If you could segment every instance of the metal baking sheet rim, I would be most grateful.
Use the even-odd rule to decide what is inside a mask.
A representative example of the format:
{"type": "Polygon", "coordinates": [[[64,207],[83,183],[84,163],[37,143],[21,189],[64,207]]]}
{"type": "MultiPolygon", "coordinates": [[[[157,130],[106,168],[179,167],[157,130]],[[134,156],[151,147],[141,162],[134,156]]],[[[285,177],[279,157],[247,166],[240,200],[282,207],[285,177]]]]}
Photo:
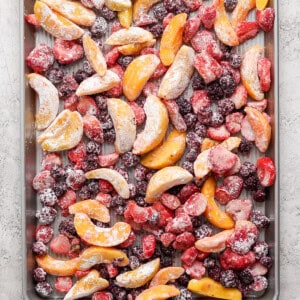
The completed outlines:
{"type": "MultiPolygon", "coordinates": [[[[25,3],[29,2],[33,5],[34,0],[20,1],[20,26],[21,66],[20,75],[21,89],[20,93],[21,105],[21,114],[20,118],[21,122],[21,167],[22,180],[21,189],[22,229],[22,283],[22,289],[23,299],[42,299],[34,292],[33,283],[29,287],[28,280],[28,274],[33,270],[29,270],[28,265],[33,258],[31,254],[30,246],[31,242],[27,245],[28,226],[34,226],[34,224],[27,224],[26,218],[34,218],[35,212],[30,210],[28,206],[29,197],[26,194],[26,190],[28,174],[25,167],[31,167],[27,160],[26,153],[26,147],[30,144],[35,145],[31,142],[27,143],[26,132],[26,102],[25,95],[29,88],[26,86],[25,77],[25,39],[28,35],[25,35],[25,23],[24,19],[25,3]]],[[[270,4],[274,7],[276,14],[275,22],[273,31],[268,34],[274,42],[269,46],[273,48],[273,88],[270,94],[273,95],[274,108],[273,115],[273,133],[272,140],[273,146],[271,150],[278,170],[280,170],[279,159],[279,90],[279,60],[278,56],[279,42],[279,30],[278,21],[279,19],[278,0],[272,0],[270,4]]],[[[273,215],[272,221],[274,222],[274,239],[269,240],[273,245],[273,251],[272,255],[274,259],[274,264],[269,277],[272,287],[267,290],[266,294],[259,298],[245,298],[248,299],[260,299],[265,300],[274,299],[279,299],[280,288],[279,287],[280,272],[279,267],[279,225],[280,221],[279,212],[279,171],[275,184],[272,189],[274,206],[272,211],[273,215]]],[[[265,35],[265,45],[268,45],[268,37],[265,35]]],[[[49,298],[47,299],[61,299],[63,296],[49,298]]],[[[204,298],[208,300],[213,298],[204,298]]]]}

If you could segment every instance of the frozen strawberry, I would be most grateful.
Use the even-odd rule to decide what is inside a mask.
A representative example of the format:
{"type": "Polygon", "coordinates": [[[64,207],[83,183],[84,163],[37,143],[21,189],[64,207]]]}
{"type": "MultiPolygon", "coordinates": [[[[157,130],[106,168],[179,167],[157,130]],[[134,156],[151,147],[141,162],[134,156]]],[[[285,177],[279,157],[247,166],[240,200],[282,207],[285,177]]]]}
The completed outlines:
{"type": "Polygon", "coordinates": [[[119,272],[118,268],[111,263],[110,264],[106,264],[106,268],[109,275],[109,278],[115,278],[119,273],[119,272]]]}
{"type": "Polygon", "coordinates": [[[111,193],[114,189],[110,182],[106,180],[100,179],[99,180],[99,188],[100,192],[107,193],[111,193]]]}
{"type": "Polygon", "coordinates": [[[179,108],[177,104],[174,100],[166,100],[168,101],[164,101],[164,103],[168,111],[169,116],[172,124],[175,128],[177,130],[181,132],[185,132],[187,129],[187,127],[183,118],[181,114],[180,113],[179,108]]]}
{"type": "Polygon", "coordinates": [[[252,208],[252,201],[247,199],[241,200],[243,199],[235,199],[231,201],[226,205],[226,213],[230,215],[236,223],[239,220],[248,220],[250,216],[252,208]]]}
{"type": "Polygon", "coordinates": [[[226,116],[226,123],[225,125],[227,129],[231,134],[235,134],[239,132],[241,129],[241,123],[244,116],[243,114],[239,112],[235,112],[235,113],[230,114],[226,116]]]}
{"type": "Polygon", "coordinates": [[[40,25],[40,24],[35,15],[36,14],[29,14],[24,16],[26,17],[25,18],[26,22],[36,27],[39,27],[40,25]]]}
{"type": "Polygon", "coordinates": [[[230,100],[235,104],[235,108],[238,109],[242,108],[247,102],[247,97],[248,97],[246,88],[241,84],[237,86],[233,94],[231,95],[230,100]]]}
{"type": "Polygon", "coordinates": [[[33,189],[39,192],[46,189],[53,188],[55,183],[55,181],[53,177],[51,176],[50,171],[46,170],[38,173],[34,178],[32,184],[33,189]]]}
{"type": "Polygon", "coordinates": [[[168,193],[164,193],[161,197],[161,201],[163,205],[172,210],[174,210],[178,208],[181,204],[180,200],[174,195],[168,193]]]}
{"type": "Polygon", "coordinates": [[[78,102],[79,104],[79,99],[77,95],[73,94],[69,96],[65,99],[64,104],[64,109],[69,109],[67,110],[73,111],[77,110],[78,102]]]}
{"type": "Polygon", "coordinates": [[[59,97],[64,99],[65,98],[73,94],[74,94],[78,87],[79,86],[73,75],[68,75],[63,78],[62,82],[58,87],[59,97]]]}
{"type": "Polygon", "coordinates": [[[262,276],[255,276],[254,279],[254,283],[252,283],[249,287],[252,291],[259,292],[261,292],[268,288],[268,281],[266,277],[262,276]]]}
{"type": "Polygon", "coordinates": [[[273,185],[275,181],[276,177],[276,168],[274,163],[272,159],[268,157],[263,157],[256,160],[258,161],[256,163],[257,167],[257,174],[260,182],[262,186],[268,187],[273,185]]]}
{"type": "Polygon", "coordinates": [[[59,154],[55,153],[48,153],[44,155],[43,154],[43,158],[41,163],[41,167],[42,171],[46,170],[51,171],[51,169],[55,166],[62,166],[62,160],[59,154]]]}
{"type": "Polygon", "coordinates": [[[193,194],[199,192],[199,188],[193,183],[188,183],[190,184],[186,184],[180,191],[178,195],[179,199],[180,199],[181,203],[185,203],[193,194]]]}
{"type": "Polygon", "coordinates": [[[211,254],[207,252],[203,252],[199,250],[198,249],[197,260],[201,261],[205,261],[203,260],[209,256],[211,254]]]}
{"type": "Polygon", "coordinates": [[[66,277],[57,277],[55,283],[55,288],[58,292],[62,293],[66,293],[71,289],[73,285],[72,278],[68,276],[69,277],[65,276],[66,277]]]}
{"type": "Polygon", "coordinates": [[[143,93],[145,97],[148,97],[149,95],[153,95],[157,96],[159,88],[159,86],[157,82],[153,82],[149,81],[150,82],[147,82],[143,89],[143,93]]]}
{"type": "Polygon", "coordinates": [[[69,239],[64,235],[60,234],[50,241],[50,249],[56,254],[68,254],[71,248],[71,245],[69,239]]]}
{"type": "Polygon", "coordinates": [[[264,100],[258,101],[249,101],[247,102],[247,106],[252,107],[262,112],[267,108],[268,102],[265,98],[264,100]]]}
{"type": "Polygon", "coordinates": [[[177,250],[184,250],[188,248],[193,246],[195,242],[195,238],[193,234],[190,232],[184,232],[178,235],[177,236],[174,243],[173,244],[173,248],[177,250]]]}
{"type": "Polygon", "coordinates": [[[138,126],[143,124],[145,120],[146,116],[143,108],[140,106],[135,102],[129,102],[128,104],[130,105],[135,115],[136,123],[138,126]]]}
{"type": "Polygon", "coordinates": [[[174,213],[169,209],[162,204],[162,203],[158,201],[153,204],[152,207],[154,209],[159,213],[160,217],[159,216],[159,221],[158,225],[162,227],[165,227],[169,221],[170,220],[174,217],[174,213]]]}
{"type": "Polygon", "coordinates": [[[237,176],[229,176],[225,178],[223,182],[224,186],[227,190],[229,193],[231,197],[231,199],[237,199],[240,195],[243,188],[243,180],[241,177],[237,176]]]}
{"type": "Polygon", "coordinates": [[[195,279],[200,279],[205,275],[206,269],[203,264],[202,262],[196,260],[191,266],[189,266],[183,265],[183,266],[185,269],[187,274],[191,277],[195,279]]]}
{"type": "Polygon", "coordinates": [[[68,156],[69,160],[73,163],[75,163],[79,161],[83,161],[86,155],[86,145],[81,141],[79,144],[70,150],[68,152],[68,156]]]}
{"type": "Polygon", "coordinates": [[[203,31],[200,31],[192,38],[191,43],[196,52],[200,52],[204,51],[209,55],[216,59],[217,60],[221,60],[223,54],[219,46],[213,36],[212,33],[206,30],[201,30],[203,31]]]}
{"type": "Polygon", "coordinates": [[[231,196],[228,191],[224,186],[218,186],[215,192],[215,198],[220,204],[225,205],[231,200],[231,196]]]}
{"type": "Polygon", "coordinates": [[[183,41],[184,43],[188,43],[191,40],[198,30],[201,22],[200,18],[196,17],[191,17],[193,18],[188,19],[186,23],[184,28],[183,41]]]}
{"type": "Polygon", "coordinates": [[[45,244],[46,244],[52,239],[54,231],[52,226],[48,225],[39,225],[36,230],[35,235],[36,242],[37,241],[39,241],[45,244]]]}
{"type": "Polygon", "coordinates": [[[118,75],[118,77],[122,80],[118,83],[119,84],[108,91],[105,93],[110,97],[119,97],[122,95],[123,91],[122,81],[124,73],[124,72],[121,66],[117,64],[110,68],[110,72],[111,71],[118,75]]]}
{"type": "Polygon", "coordinates": [[[258,24],[262,29],[263,31],[268,32],[272,30],[274,23],[275,17],[275,13],[274,8],[271,8],[269,7],[261,11],[260,10],[256,10],[256,19],[258,23],[258,24]]]}
{"type": "Polygon", "coordinates": [[[118,47],[116,47],[112,48],[105,56],[105,59],[108,67],[111,67],[116,64],[120,54],[119,55],[118,47]]]}
{"type": "Polygon", "coordinates": [[[195,247],[191,247],[191,248],[186,249],[180,257],[183,262],[186,266],[191,266],[196,259],[197,257],[198,251],[195,247]]]}
{"type": "Polygon", "coordinates": [[[101,155],[98,156],[98,162],[100,167],[109,167],[114,165],[118,162],[119,158],[119,154],[117,152],[113,152],[113,153],[101,155]]]}
{"type": "Polygon", "coordinates": [[[267,268],[260,263],[258,262],[256,262],[250,269],[250,271],[253,277],[254,276],[262,276],[267,274],[268,270],[267,268]]]}
{"type": "Polygon", "coordinates": [[[230,137],[230,133],[227,129],[225,125],[222,125],[218,127],[209,127],[207,131],[207,136],[212,139],[218,141],[223,141],[230,137]]]}
{"type": "Polygon", "coordinates": [[[134,232],[132,230],[128,238],[128,239],[119,245],[120,248],[127,248],[131,246],[135,241],[136,240],[136,236],[134,232]]]}
{"type": "Polygon", "coordinates": [[[76,169],[72,170],[69,170],[67,173],[66,183],[68,187],[75,191],[80,189],[83,185],[86,179],[85,180],[84,172],[80,169],[76,169]]]}
{"type": "Polygon", "coordinates": [[[76,194],[73,190],[69,189],[68,189],[66,193],[61,197],[58,198],[57,202],[59,207],[63,210],[68,209],[68,207],[75,203],[76,203],[76,194]]]}
{"type": "Polygon", "coordinates": [[[33,72],[40,73],[46,71],[53,65],[54,61],[54,56],[52,48],[47,45],[44,43],[40,43],[30,52],[26,59],[26,64],[31,68],[35,71],[33,72]]]}
{"type": "Polygon", "coordinates": [[[265,58],[260,58],[258,61],[258,74],[260,81],[260,85],[263,92],[268,92],[270,88],[271,82],[271,63],[269,59],[265,58]]]}
{"type": "Polygon", "coordinates": [[[159,51],[157,49],[150,47],[146,47],[142,49],[140,54],[143,55],[149,54],[153,54],[157,56],[158,58],[159,56],[159,51]]]}
{"type": "Polygon", "coordinates": [[[73,275],[77,278],[81,278],[87,275],[90,271],[90,269],[88,270],[83,270],[85,271],[80,270],[76,270],[75,274],[73,275]]]}
{"type": "Polygon", "coordinates": [[[227,248],[220,256],[220,263],[222,267],[226,270],[230,269],[237,270],[242,270],[246,268],[251,267],[255,262],[255,254],[251,251],[244,255],[242,255],[235,253],[229,248],[227,248]]]}
{"type": "Polygon", "coordinates": [[[111,28],[111,34],[118,31],[123,28],[123,27],[119,21],[117,20],[113,22],[111,28]]]}
{"type": "Polygon", "coordinates": [[[166,226],[165,230],[166,232],[170,232],[175,234],[179,234],[185,232],[191,232],[193,228],[193,226],[190,217],[186,214],[183,213],[178,216],[177,216],[174,218],[169,220],[166,226]]]}
{"type": "Polygon", "coordinates": [[[140,18],[136,21],[135,20],[135,25],[141,27],[154,24],[158,22],[156,18],[147,14],[142,14],[138,17],[140,18]]]}
{"type": "Polygon", "coordinates": [[[149,207],[141,207],[137,205],[134,201],[129,201],[127,207],[127,208],[130,212],[131,215],[133,219],[136,223],[144,223],[148,221],[152,214],[152,209],[149,207]]]}
{"type": "Polygon", "coordinates": [[[80,96],[79,102],[77,108],[78,112],[83,116],[87,114],[91,115],[96,116],[99,114],[99,109],[95,101],[92,97],[88,96],[82,96],[81,98],[80,96]]]}
{"type": "Polygon", "coordinates": [[[165,247],[169,247],[174,240],[175,242],[176,236],[177,235],[170,233],[164,233],[160,236],[160,240],[164,246],[165,247]]]}
{"type": "Polygon", "coordinates": [[[113,300],[113,295],[111,293],[107,292],[104,292],[100,291],[102,292],[97,292],[93,294],[92,299],[93,300],[113,300]]]}
{"type": "Polygon", "coordinates": [[[190,11],[196,11],[202,4],[202,0],[183,0],[184,3],[186,7],[188,7],[190,11]]]}
{"type": "Polygon", "coordinates": [[[185,202],[183,206],[185,213],[186,213],[191,216],[199,216],[203,214],[206,208],[207,204],[207,200],[203,194],[199,193],[194,193],[193,195],[189,197],[189,199],[185,202]]]}
{"type": "Polygon", "coordinates": [[[260,29],[258,24],[255,20],[254,22],[242,21],[237,25],[237,29],[236,32],[239,39],[239,42],[242,43],[249,39],[251,39],[255,37],[258,33],[260,29]]]}
{"type": "Polygon", "coordinates": [[[193,110],[195,114],[198,114],[202,107],[206,107],[210,106],[211,102],[208,96],[206,91],[202,90],[195,90],[192,95],[190,99],[190,102],[192,106],[193,110]]]}
{"type": "MultiPolygon", "coordinates": [[[[143,230],[148,233],[149,233],[156,237],[155,238],[159,239],[159,238],[163,232],[163,230],[162,229],[157,226],[159,225],[155,225],[148,223],[144,223],[140,225],[142,225],[142,230],[143,230]]],[[[159,215],[155,215],[153,214],[151,218],[156,218],[159,215]]],[[[155,219],[153,220],[157,221],[155,219]]]]}
{"type": "Polygon", "coordinates": [[[175,215],[176,217],[182,215],[182,214],[186,214],[184,210],[183,206],[178,207],[175,211],[175,215]]]}
{"type": "Polygon", "coordinates": [[[165,27],[169,24],[171,20],[174,16],[174,14],[170,13],[165,17],[164,16],[163,22],[162,22],[164,27],[165,27]]]}
{"type": "Polygon", "coordinates": [[[56,60],[61,64],[69,64],[74,62],[82,58],[84,53],[83,47],[78,42],[74,41],[70,41],[58,39],[55,39],[53,50],[56,60]]]}
{"type": "Polygon", "coordinates": [[[214,5],[206,6],[204,6],[204,5],[200,7],[198,14],[204,27],[207,29],[212,29],[216,16],[216,9],[214,5]]]}
{"type": "Polygon", "coordinates": [[[145,235],[147,236],[143,236],[141,240],[142,246],[142,250],[143,258],[148,259],[152,257],[155,251],[156,245],[156,240],[154,235],[145,235]]]}
{"type": "Polygon", "coordinates": [[[245,117],[244,117],[241,123],[241,133],[244,138],[249,141],[254,141],[255,139],[255,132],[254,132],[250,123],[247,116],[245,117]]]}
{"type": "Polygon", "coordinates": [[[164,64],[160,63],[155,70],[151,77],[153,79],[157,79],[161,77],[165,74],[168,69],[168,67],[163,65],[164,64]]]}
{"type": "Polygon", "coordinates": [[[100,122],[95,116],[89,115],[85,115],[83,118],[83,127],[85,135],[90,139],[98,143],[103,143],[103,132],[102,127],[100,122]]]}
{"type": "Polygon", "coordinates": [[[100,192],[96,195],[95,200],[99,201],[99,202],[107,207],[110,207],[111,197],[111,196],[112,195],[108,194],[102,192],[100,192]]]}

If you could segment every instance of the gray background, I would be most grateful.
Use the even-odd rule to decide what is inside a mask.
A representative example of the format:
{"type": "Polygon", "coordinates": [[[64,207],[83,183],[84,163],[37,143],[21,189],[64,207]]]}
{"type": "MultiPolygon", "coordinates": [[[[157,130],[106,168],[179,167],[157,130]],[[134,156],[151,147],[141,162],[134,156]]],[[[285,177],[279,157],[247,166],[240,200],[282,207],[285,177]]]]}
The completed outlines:
{"type": "MultiPolygon", "coordinates": [[[[16,300],[21,299],[21,237],[20,184],[21,180],[20,173],[20,80],[20,49],[19,20],[23,18],[19,14],[19,0],[1,1],[0,2],[0,26],[1,30],[0,41],[0,109],[1,113],[0,122],[0,223],[0,300],[12,299],[16,300]]],[[[300,200],[295,196],[300,194],[300,162],[299,150],[300,144],[300,112],[300,89],[300,4],[299,0],[279,0],[280,16],[280,47],[279,51],[280,65],[280,141],[281,151],[280,155],[281,167],[280,173],[281,189],[281,222],[280,226],[281,244],[280,248],[281,254],[280,272],[281,282],[281,294],[280,299],[287,300],[300,299],[300,200]]]]}

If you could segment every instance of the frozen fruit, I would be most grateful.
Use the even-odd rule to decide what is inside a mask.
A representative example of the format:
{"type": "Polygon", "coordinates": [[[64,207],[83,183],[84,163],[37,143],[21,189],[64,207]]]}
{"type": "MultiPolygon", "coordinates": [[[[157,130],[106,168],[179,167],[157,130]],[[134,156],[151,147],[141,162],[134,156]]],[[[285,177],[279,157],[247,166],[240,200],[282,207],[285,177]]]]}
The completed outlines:
{"type": "Polygon", "coordinates": [[[63,277],[57,277],[55,283],[55,288],[58,292],[63,293],[67,293],[71,288],[73,284],[72,279],[73,278],[65,276],[63,277]]]}
{"type": "Polygon", "coordinates": [[[106,59],[107,66],[111,67],[116,64],[116,63],[118,59],[120,54],[119,55],[118,47],[113,47],[105,56],[105,61],[106,59]]]}
{"type": "Polygon", "coordinates": [[[262,276],[255,276],[254,279],[254,284],[253,282],[250,286],[250,289],[256,292],[260,292],[266,290],[268,286],[268,281],[266,277],[262,276]]]}
{"type": "Polygon", "coordinates": [[[105,0],[105,3],[106,7],[114,11],[123,11],[128,8],[132,6],[132,4],[130,0],[105,0]]]}
{"type": "Polygon", "coordinates": [[[38,282],[36,286],[35,285],[35,289],[38,294],[43,297],[47,297],[53,293],[53,289],[51,285],[48,282],[44,281],[42,282],[38,282]]]}
{"type": "Polygon", "coordinates": [[[254,38],[259,32],[259,26],[257,22],[255,21],[252,22],[244,21],[237,24],[237,28],[236,30],[239,41],[241,43],[245,42],[246,40],[254,38]]]}
{"type": "Polygon", "coordinates": [[[254,8],[255,8],[256,1],[254,0],[240,0],[242,1],[238,1],[238,3],[232,14],[232,17],[231,22],[234,29],[236,29],[239,23],[245,21],[249,12],[254,8]]]}
{"type": "Polygon", "coordinates": [[[195,162],[194,163],[194,173],[197,179],[201,179],[203,178],[211,171],[212,167],[212,166],[209,160],[210,150],[211,149],[207,149],[207,150],[202,151],[198,156],[195,162]]]}
{"type": "Polygon", "coordinates": [[[146,235],[141,238],[142,248],[142,252],[143,258],[148,259],[152,257],[155,251],[156,245],[156,239],[154,235],[146,235]]]}
{"type": "Polygon", "coordinates": [[[184,250],[194,245],[195,241],[195,239],[194,235],[190,232],[184,232],[180,234],[179,234],[176,238],[172,246],[173,246],[174,249],[179,250],[184,250]]]}
{"type": "Polygon", "coordinates": [[[230,269],[237,270],[242,270],[248,267],[251,267],[255,262],[255,254],[251,251],[244,255],[241,255],[234,252],[229,248],[227,248],[220,256],[220,263],[222,267],[226,270],[230,269]]]}
{"type": "Polygon", "coordinates": [[[186,4],[184,5],[190,9],[190,11],[196,11],[202,4],[202,0],[183,0],[183,3],[186,4]]]}
{"type": "Polygon", "coordinates": [[[184,269],[180,267],[167,267],[159,270],[151,281],[149,286],[150,288],[155,286],[160,285],[166,284],[170,281],[176,280],[178,278],[184,273],[184,269]]]}
{"type": "Polygon", "coordinates": [[[88,96],[83,96],[79,98],[79,102],[77,106],[77,109],[80,114],[84,116],[84,115],[88,114],[90,115],[97,116],[99,112],[99,109],[95,101],[92,97],[88,96]]]}
{"type": "Polygon", "coordinates": [[[257,174],[261,185],[267,187],[271,186],[274,184],[276,176],[276,170],[275,165],[272,159],[268,157],[265,157],[257,159],[256,166],[257,164],[257,174]]]}
{"type": "Polygon", "coordinates": [[[234,220],[235,222],[239,220],[247,220],[249,219],[252,208],[252,204],[251,200],[245,199],[233,199],[235,200],[231,200],[226,206],[226,213],[230,215],[234,220]]]}
{"type": "Polygon", "coordinates": [[[193,216],[199,216],[204,212],[206,208],[207,202],[206,198],[200,193],[195,193],[191,196],[190,196],[188,200],[184,203],[183,208],[183,209],[188,215],[193,216]]]}
{"type": "Polygon", "coordinates": [[[133,10],[132,12],[132,7],[130,7],[122,11],[119,11],[118,14],[118,18],[121,25],[125,28],[129,28],[131,24],[132,20],[133,10]]]}
{"type": "Polygon", "coordinates": [[[204,276],[206,271],[205,267],[204,267],[202,262],[195,260],[191,266],[188,266],[184,265],[185,271],[191,278],[196,279],[200,279],[204,276]]]}
{"type": "Polygon", "coordinates": [[[38,242],[33,243],[32,247],[32,251],[34,255],[39,256],[43,256],[43,255],[47,254],[48,250],[48,248],[43,242],[39,241],[36,241],[38,242]]]}
{"type": "Polygon", "coordinates": [[[231,12],[234,10],[238,2],[238,0],[224,0],[224,3],[226,11],[231,12]]]}
{"type": "Polygon", "coordinates": [[[196,17],[191,17],[193,18],[188,19],[185,25],[183,36],[183,41],[184,43],[188,43],[191,40],[198,30],[201,22],[200,18],[196,17]]]}
{"type": "Polygon", "coordinates": [[[217,13],[215,5],[202,5],[199,9],[198,14],[204,27],[207,29],[212,29],[214,25],[215,20],[217,15],[217,13]]]}
{"type": "Polygon", "coordinates": [[[194,247],[190,247],[184,251],[180,257],[180,258],[186,266],[191,266],[196,259],[198,254],[198,250],[194,247]]]}
{"type": "Polygon", "coordinates": [[[172,124],[174,126],[176,130],[180,132],[184,132],[187,130],[187,126],[184,120],[184,119],[180,113],[178,104],[173,100],[168,100],[164,102],[164,103],[168,111],[169,117],[172,124]]]}
{"type": "Polygon", "coordinates": [[[36,27],[39,27],[40,25],[40,24],[35,15],[36,14],[29,14],[25,15],[25,18],[26,22],[36,27]]]}
{"type": "Polygon", "coordinates": [[[180,290],[174,286],[170,285],[158,285],[149,288],[145,290],[141,293],[134,299],[139,300],[153,300],[166,299],[180,295],[180,290]]]}
{"type": "Polygon", "coordinates": [[[187,214],[183,213],[174,218],[169,220],[166,226],[165,230],[169,233],[178,234],[192,231],[192,225],[190,217],[187,214]]]}
{"type": "Polygon", "coordinates": [[[46,280],[47,273],[42,269],[42,268],[38,267],[33,270],[33,277],[36,282],[42,282],[46,280]]]}
{"type": "Polygon", "coordinates": [[[270,88],[271,82],[271,61],[266,58],[262,58],[258,60],[258,74],[260,81],[261,88],[263,92],[268,92],[270,88]]]}
{"type": "Polygon", "coordinates": [[[256,17],[258,24],[262,29],[263,31],[268,32],[272,30],[274,23],[275,17],[275,13],[274,8],[268,7],[268,8],[261,10],[257,10],[256,13],[256,17]]]}
{"type": "Polygon", "coordinates": [[[268,102],[265,98],[264,100],[258,101],[248,101],[247,106],[249,106],[257,109],[258,110],[262,112],[266,109],[268,105],[268,102]]]}
{"type": "Polygon", "coordinates": [[[47,225],[39,225],[36,230],[35,235],[36,240],[41,242],[45,244],[46,244],[52,239],[54,231],[52,227],[53,226],[47,225]]]}
{"type": "Polygon", "coordinates": [[[69,239],[64,235],[60,234],[53,239],[52,239],[50,243],[50,250],[56,254],[68,254],[71,248],[71,245],[69,239]]]}
{"type": "Polygon", "coordinates": [[[61,64],[69,64],[74,62],[82,58],[84,53],[83,48],[80,44],[74,41],[69,41],[56,38],[55,40],[53,49],[54,55],[57,61],[61,64]]]}
{"type": "Polygon", "coordinates": [[[167,193],[163,193],[161,197],[161,201],[163,205],[172,210],[174,210],[178,208],[181,204],[180,200],[174,195],[167,193]]]}
{"type": "Polygon", "coordinates": [[[249,121],[249,119],[246,115],[246,117],[244,117],[241,123],[241,133],[244,139],[244,140],[249,141],[251,142],[255,140],[255,133],[249,121]]]}
{"type": "Polygon", "coordinates": [[[226,123],[225,125],[227,129],[231,134],[235,134],[239,132],[241,129],[241,123],[244,116],[242,113],[238,112],[234,112],[226,116],[226,123]]]}

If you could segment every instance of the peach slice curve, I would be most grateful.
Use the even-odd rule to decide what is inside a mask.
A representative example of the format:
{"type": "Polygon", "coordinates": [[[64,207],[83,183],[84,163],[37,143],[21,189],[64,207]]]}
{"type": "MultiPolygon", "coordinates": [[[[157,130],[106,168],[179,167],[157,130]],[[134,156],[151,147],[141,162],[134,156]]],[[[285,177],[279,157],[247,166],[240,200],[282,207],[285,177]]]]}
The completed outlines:
{"type": "Polygon", "coordinates": [[[180,267],[167,267],[159,270],[151,281],[149,285],[150,288],[154,286],[160,285],[164,285],[168,283],[169,281],[173,281],[180,277],[185,271],[184,268],[180,267]]]}
{"type": "Polygon", "coordinates": [[[105,0],[105,5],[110,9],[114,11],[123,11],[131,7],[132,5],[131,0],[105,0]]]}
{"type": "Polygon", "coordinates": [[[166,299],[180,295],[180,290],[174,286],[172,285],[157,285],[159,286],[154,286],[147,289],[137,296],[136,300],[161,300],[166,299]]]}
{"type": "Polygon", "coordinates": [[[238,24],[241,22],[245,21],[250,10],[254,9],[256,5],[256,0],[239,0],[232,14],[232,17],[231,22],[234,29],[236,29],[238,24]]]}
{"type": "Polygon", "coordinates": [[[132,7],[126,9],[122,11],[119,11],[118,14],[118,18],[120,23],[123,27],[127,29],[130,28],[132,20],[132,16],[133,12],[132,11],[132,7]]]}

